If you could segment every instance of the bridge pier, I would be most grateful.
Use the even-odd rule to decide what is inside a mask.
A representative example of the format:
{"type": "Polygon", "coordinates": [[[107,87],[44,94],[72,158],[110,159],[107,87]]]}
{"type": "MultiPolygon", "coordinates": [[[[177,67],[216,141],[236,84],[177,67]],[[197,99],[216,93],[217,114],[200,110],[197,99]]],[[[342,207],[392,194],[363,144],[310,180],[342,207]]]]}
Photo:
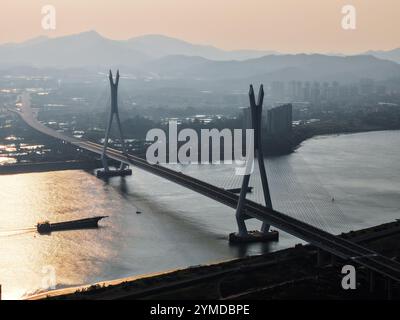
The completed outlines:
{"type": "Polygon", "coordinates": [[[234,242],[238,243],[245,242],[265,242],[279,239],[279,235],[278,231],[270,231],[270,224],[266,221],[262,221],[262,226],[260,231],[248,231],[246,225],[245,220],[250,218],[244,211],[244,206],[246,201],[246,197],[249,187],[249,182],[252,170],[254,166],[254,155],[258,160],[259,168],[263,191],[265,206],[272,209],[272,204],[265,167],[261,140],[262,142],[262,109],[264,94],[263,86],[262,84],[259,90],[258,101],[256,104],[254,90],[252,85],[250,85],[249,97],[250,103],[250,111],[251,115],[250,120],[250,128],[254,130],[254,151],[250,155],[248,150],[246,150],[246,170],[243,179],[238,204],[236,210],[236,218],[238,226],[238,233],[231,233],[229,237],[230,242],[234,242]]]}
{"type": "Polygon", "coordinates": [[[246,197],[247,191],[248,186],[250,178],[250,175],[245,175],[244,177],[242,186],[241,191],[239,195],[239,199],[238,206],[236,210],[236,215],[235,215],[238,227],[238,236],[241,237],[246,237],[248,234],[248,232],[245,221],[247,217],[243,212],[244,202],[246,197]]]}
{"type": "Polygon", "coordinates": [[[115,81],[114,83],[113,77],[111,69],[109,73],[109,77],[111,92],[111,108],[108,123],[106,130],[105,137],[101,159],[104,168],[97,171],[96,174],[98,178],[104,178],[118,176],[125,176],[132,175],[132,171],[127,163],[121,162],[120,167],[116,169],[111,170],[108,165],[107,156],[107,151],[110,131],[114,117],[115,116],[119,133],[119,135],[122,147],[122,152],[128,160],[128,155],[126,150],[124,137],[122,132],[122,128],[119,115],[118,104],[118,95],[119,73],[119,69],[117,72],[115,81]]]}

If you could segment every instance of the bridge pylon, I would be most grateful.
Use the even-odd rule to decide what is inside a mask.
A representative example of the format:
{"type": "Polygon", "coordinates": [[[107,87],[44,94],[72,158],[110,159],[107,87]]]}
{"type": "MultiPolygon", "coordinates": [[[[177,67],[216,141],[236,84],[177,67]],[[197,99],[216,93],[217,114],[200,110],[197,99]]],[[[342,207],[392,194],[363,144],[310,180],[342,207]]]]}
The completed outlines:
{"type": "MultiPolygon", "coordinates": [[[[263,221],[261,231],[248,231],[246,225],[245,220],[250,219],[244,209],[246,198],[249,188],[249,182],[252,171],[248,168],[254,166],[254,159],[248,159],[246,171],[243,177],[242,185],[240,191],[238,204],[236,210],[236,217],[238,228],[238,233],[231,233],[229,237],[230,242],[261,242],[265,241],[278,240],[280,234],[276,231],[270,231],[270,226],[267,222],[263,221]]],[[[250,105],[250,128],[254,130],[254,156],[256,159],[257,157],[263,191],[265,206],[272,209],[272,203],[265,166],[262,145],[262,109],[264,94],[263,85],[260,86],[258,97],[258,101],[256,102],[253,85],[250,85],[249,95],[250,105]]],[[[248,111],[248,107],[244,110],[248,111]]]]}
{"type": "Polygon", "coordinates": [[[106,126],[105,138],[101,158],[103,166],[103,169],[98,170],[96,173],[97,177],[102,178],[110,177],[115,176],[125,176],[133,174],[131,170],[126,163],[122,162],[121,163],[119,168],[111,170],[109,167],[107,159],[107,150],[109,141],[109,137],[114,116],[116,120],[119,133],[119,137],[121,142],[122,148],[122,152],[128,159],[128,154],[127,152],[121,124],[120,119],[118,107],[118,88],[120,75],[119,74],[119,70],[117,70],[116,76],[114,81],[111,69],[109,72],[109,78],[111,93],[111,107],[107,127],[106,126]]]}

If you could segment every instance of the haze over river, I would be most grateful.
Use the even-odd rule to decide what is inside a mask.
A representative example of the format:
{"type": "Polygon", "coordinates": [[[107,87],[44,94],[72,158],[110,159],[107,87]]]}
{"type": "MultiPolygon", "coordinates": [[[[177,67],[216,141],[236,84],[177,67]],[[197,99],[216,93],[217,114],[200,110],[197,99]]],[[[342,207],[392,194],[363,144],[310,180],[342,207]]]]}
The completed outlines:
{"type": "MultiPolygon", "coordinates": [[[[278,243],[255,244],[244,247],[230,246],[227,240],[228,234],[237,230],[233,210],[193,192],[134,168],[133,175],[125,179],[115,178],[106,183],[98,179],[89,172],[71,171],[0,176],[0,281],[3,299],[19,298],[47,287],[49,276],[54,271],[57,288],[60,288],[208,263],[285,248],[302,241],[282,232],[278,243]],[[108,219],[102,220],[100,229],[55,232],[48,236],[39,236],[32,227],[39,221],[48,220],[52,222],[88,217],[98,215],[109,215],[108,219]]],[[[294,154],[267,160],[267,172],[269,176],[273,204],[276,209],[335,233],[371,226],[400,218],[400,131],[384,131],[335,136],[317,137],[305,142],[294,154]]],[[[225,165],[193,165],[185,167],[179,166],[178,170],[223,187],[238,187],[240,183],[239,177],[232,177],[233,168],[225,165]]],[[[251,184],[255,189],[251,197],[258,202],[262,199],[258,179],[252,179],[251,184]]],[[[249,229],[259,228],[260,222],[248,221],[249,229]]]]}

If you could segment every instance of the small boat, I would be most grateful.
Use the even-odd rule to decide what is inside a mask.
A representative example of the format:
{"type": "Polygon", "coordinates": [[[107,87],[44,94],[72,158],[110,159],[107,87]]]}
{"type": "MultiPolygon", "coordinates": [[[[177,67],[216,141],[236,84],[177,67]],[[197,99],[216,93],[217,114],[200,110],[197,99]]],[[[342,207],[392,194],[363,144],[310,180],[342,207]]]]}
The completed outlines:
{"type": "Polygon", "coordinates": [[[51,223],[47,221],[36,224],[37,231],[41,234],[48,234],[54,231],[74,230],[79,229],[98,228],[98,223],[101,219],[109,217],[107,216],[97,216],[97,217],[68,221],[65,222],[51,223]]]}

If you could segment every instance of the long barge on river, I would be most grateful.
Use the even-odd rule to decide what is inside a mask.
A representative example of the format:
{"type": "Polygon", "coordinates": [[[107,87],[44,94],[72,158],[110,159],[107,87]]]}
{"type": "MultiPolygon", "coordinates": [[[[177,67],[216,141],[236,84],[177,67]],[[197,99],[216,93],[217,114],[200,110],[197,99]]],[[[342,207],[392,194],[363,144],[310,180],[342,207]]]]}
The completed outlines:
{"type": "Polygon", "coordinates": [[[50,221],[41,222],[36,225],[37,231],[41,234],[48,234],[54,231],[59,231],[72,230],[81,229],[98,228],[98,223],[101,219],[109,217],[107,216],[98,216],[94,217],[82,219],[63,222],[53,223],[48,222],[50,221]]]}

